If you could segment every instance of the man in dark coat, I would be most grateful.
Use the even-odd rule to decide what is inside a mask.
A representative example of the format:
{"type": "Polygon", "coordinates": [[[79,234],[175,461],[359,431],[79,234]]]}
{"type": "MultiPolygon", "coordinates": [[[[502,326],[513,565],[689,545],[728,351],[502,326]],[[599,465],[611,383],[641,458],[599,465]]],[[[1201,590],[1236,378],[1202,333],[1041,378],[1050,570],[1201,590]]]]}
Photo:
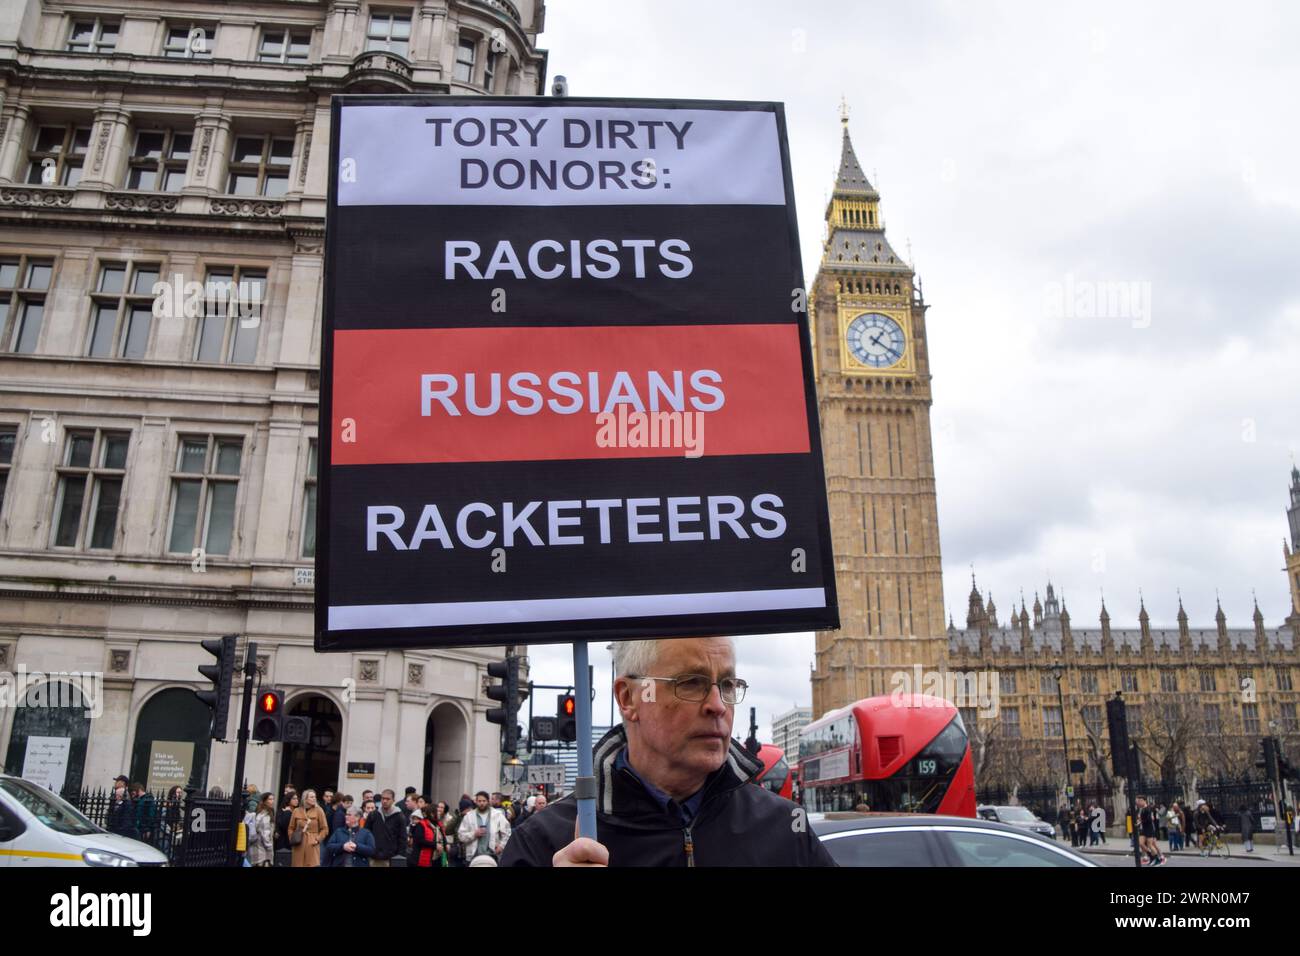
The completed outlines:
{"type": "Polygon", "coordinates": [[[747,685],[736,678],[733,642],[727,637],[622,642],[616,645],[614,694],[623,719],[595,747],[594,762],[597,789],[598,841],[575,837],[576,801],[569,795],[523,821],[512,833],[501,860],[502,866],[832,866],[836,865],[811,828],[801,807],[751,782],[764,765],[731,738],[735,706],[743,697],[747,685]]]}
{"type": "Polygon", "coordinates": [[[114,779],[114,786],[106,817],[106,828],[109,832],[135,839],[140,838],[136,817],[136,808],[128,790],[128,780],[124,775],[114,779]]]}
{"type": "Polygon", "coordinates": [[[408,830],[405,822],[405,818],[396,804],[394,791],[387,789],[382,792],[380,806],[372,812],[367,820],[365,828],[372,834],[375,844],[375,851],[368,865],[381,867],[388,866],[393,857],[405,856],[408,830]]]}
{"type": "Polygon", "coordinates": [[[157,823],[157,803],[152,794],[139,782],[132,782],[129,791],[135,806],[136,828],[142,841],[152,844],[157,823]]]}

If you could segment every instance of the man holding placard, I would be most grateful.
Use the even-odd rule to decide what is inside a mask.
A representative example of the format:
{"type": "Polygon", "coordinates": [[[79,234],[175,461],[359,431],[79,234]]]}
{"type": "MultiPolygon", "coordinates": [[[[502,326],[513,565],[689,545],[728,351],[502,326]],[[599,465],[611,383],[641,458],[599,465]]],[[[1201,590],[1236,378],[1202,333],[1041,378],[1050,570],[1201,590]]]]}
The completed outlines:
{"type": "Polygon", "coordinates": [[[623,720],[600,741],[595,752],[599,841],[575,838],[576,800],[568,796],[516,827],[500,863],[507,866],[834,866],[834,862],[808,825],[802,807],[750,782],[764,765],[731,739],[735,705],[742,700],[748,685],[736,675],[734,646],[730,637],[620,642],[615,646],[613,691],[623,720]]]}

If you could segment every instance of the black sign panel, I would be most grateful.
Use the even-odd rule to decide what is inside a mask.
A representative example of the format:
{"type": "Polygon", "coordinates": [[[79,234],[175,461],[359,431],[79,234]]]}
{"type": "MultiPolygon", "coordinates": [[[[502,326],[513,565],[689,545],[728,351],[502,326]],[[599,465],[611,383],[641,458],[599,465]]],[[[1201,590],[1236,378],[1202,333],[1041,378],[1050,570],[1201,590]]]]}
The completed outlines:
{"type": "Polygon", "coordinates": [[[342,96],[334,98],[327,242],[317,554],[316,647],[323,650],[778,632],[838,627],[830,538],[783,113],[779,104],[539,98],[342,96]]]}

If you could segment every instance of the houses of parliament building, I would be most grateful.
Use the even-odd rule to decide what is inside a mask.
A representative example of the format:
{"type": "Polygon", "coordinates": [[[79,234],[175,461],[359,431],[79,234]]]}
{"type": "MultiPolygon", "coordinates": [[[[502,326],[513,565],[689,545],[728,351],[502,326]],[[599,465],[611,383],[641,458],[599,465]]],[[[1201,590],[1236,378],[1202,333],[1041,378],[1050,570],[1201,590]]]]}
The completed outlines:
{"type": "Polygon", "coordinates": [[[827,228],[822,258],[810,296],[810,314],[842,630],[817,633],[812,679],[813,719],[861,698],[889,694],[899,671],[981,672],[997,682],[997,713],[965,711],[978,782],[1004,784],[1062,778],[1064,738],[1070,759],[1084,759],[1091,780],[1109,768],[1104,702],[1120,690],[1128,704],[1130,734],[1138,743],[1149,779],[1252,772],[1260,736],[1275,734],[1292,757],[1300,749],[1296,681],[1300,671],[1300,471],[1291,470],[1289,540],[1283,546],[1292,612],[1282,626],[1268,628],[1257,605],[1249,627],[1230,627],[1220,606],[1212,626],[1191,625],[1179,596],[1176,629],[1153,629],[1143,600],[1136,628],[1114,627],[1103,602],[1097,611],[1097,626],[1076,627],[1052,583],[1001,621],[992,595],[982,596],[973,579],[964,629],[945,621],[930,418],[931,384],[924,295],[912,268],[888,243],[878,195],[854,151],[845,116],[839,172],[825,214],[827,228]]]}

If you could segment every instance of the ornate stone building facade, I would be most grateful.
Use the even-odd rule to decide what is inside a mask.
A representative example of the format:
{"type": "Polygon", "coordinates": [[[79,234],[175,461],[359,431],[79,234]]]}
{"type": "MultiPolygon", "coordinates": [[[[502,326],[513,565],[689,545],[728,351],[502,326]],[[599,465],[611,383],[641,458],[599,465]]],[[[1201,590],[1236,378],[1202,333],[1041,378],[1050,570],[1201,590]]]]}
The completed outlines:
{"type": "MultiPolygon", "coordinates": [[[[190,692],[207,657],[197,642],[231,632],[257,643],[263,681],[288,690],[287,708],[314,717],[311,745],[251,747],[247,778],[267,788],[288,778],[300,786],[418,786],[448,799],[499,779],[498,729],[485,721],[484,669],[493,651],[315,654],[311,645],[321,280],[331,95],[346,93],[540,93],[545,84],[545,54],[536,47],[544,16],[543,0],[306,0],[70,3],[22,0],[0,5],[0,672],[77,672],[57,680],[90,689],[102,674],[101,713],[86,717],[80,708],[7,707],[0,711],[0,756],[7,771],[20,772],[36,739],[70,740],[66,784],[106,785],[117,772],[144,779],[159,741],[181,755],[191,771],[207,757],[206,711],[190,692]]],[[[232,785],[233,746],[217,745],[209,785],[232,785]]]]}
{"type": "Polygon", "coordinates": [[[1095,628],[1075,628],[1066,605],[1049,582],[1042,600],[1036,592],[1032,607],[1013,608],[1008,622],[1001,623],[992,595],[982,596],[972,580],[965,629],[948,623],[948,670],[962,673],[983,672],[996,679],[996,713],[963,707],[980,786],[1000,787],[1065,781],[1065,745],[1070,759],[1086,762],[1085,774],[1071,776],[1071,782],[1110,785],[1110,754],[1105,702],[1119,690],[1127,704],[1130,736],[1140,747],[1144,781],[1165,781],[1191,793],[1198,779],[1256,775],[1255,762],[1261,736],[1277,735],[1290,756],[1300,748],[1299,648],[1293,623],[1269,629],[1256,603],[1250,628],[1230,628],[1217,598],[1214,626],[1191,626],[1180,595],[1174,628],[1154,628],[1142,599],[1136,628],[1114,628],[1103,600],[1095,628]]]}
{"type": "Polygon", "coordinates": [[[827,232],[821,263],[810,294],[810,315],[842,630],[817,633],[812,683],[813,717],[858,699],[889,692],[891,674],[900,668],[940,666],[945,655],[942,578],[930,421],[931,392],[925,305],[919,280],[886,239],[879,194],[869,182],[853,149],[845,116],[839,172],[825,213],[827,232]]]}

